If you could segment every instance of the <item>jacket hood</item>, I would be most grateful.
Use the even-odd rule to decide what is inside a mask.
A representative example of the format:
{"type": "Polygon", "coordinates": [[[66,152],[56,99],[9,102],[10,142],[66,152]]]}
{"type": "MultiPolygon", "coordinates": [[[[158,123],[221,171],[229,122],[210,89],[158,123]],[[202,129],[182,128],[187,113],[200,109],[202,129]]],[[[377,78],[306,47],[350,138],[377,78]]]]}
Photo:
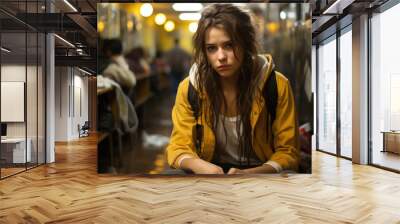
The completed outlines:
{"type": "MultiPolygon", "coordinates": [[[[261,89],[264,85],[264,84],[271,72],[274,68],[275,66],[273,62],[272,56],[268,54],[263,54],[265,55],[258,55],[257,57],[258,63],[259,61],[258,66],[262,68],[258,69],[260,71],[258,74],[256,79],[258,79],[259,86],[261,89]]],[[[189,80],[192,85],[197,89],[197,78],[196,80],[197,72],[197,65],[193,64],[190,69],[189,74],[189,80]]]]}

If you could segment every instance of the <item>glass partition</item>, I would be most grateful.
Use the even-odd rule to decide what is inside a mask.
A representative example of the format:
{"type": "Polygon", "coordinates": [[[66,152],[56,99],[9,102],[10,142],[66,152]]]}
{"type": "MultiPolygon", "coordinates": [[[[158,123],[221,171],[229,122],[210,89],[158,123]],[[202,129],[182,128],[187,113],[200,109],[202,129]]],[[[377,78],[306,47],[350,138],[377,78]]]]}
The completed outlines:
{"type": "Polygon", "coordinates": [[[1,107],[0,105],[2,127],[1,152],[2,166],[1,170],[2,178],[22,171],[26,169],[26,163],[31,161],[31,149],[27,143],[26,136],[26,94],[27,84],[26,86],[27,68],[26,62],[27,58],[27,50],[26,46],[27,36],[25,32],[2,32],[1,37],[1,45],[3,50],[1,50],[1,107]]]}
{"type": "Polygon", "coordinates": [[[351,26],[343,32],[340,38],[340,149],[341,155],[348,158],[352,158],[352,37],[351,26]]]}
{"type": "Polygon", "coordinates": [[[327,152],[336,154],[336,84],[336,37],[332,36],[326,43],[319,44],[318,53],[318,101],[317,105],[318,109],[318,149],[327,152]]]}
{"type": "Polygon", "coordinates": [[[400,170],[400,102],[399,98],[400,92],[400,64],[398,60],[398,53],[400,49],[398,42],[400,38],[400,33],[394,28],[400,20],[400,3],[382,13],[373,15],[371,19],[371,31],[372,35],[371,40],[371,69],[371,112],[371,118],[372,156],[372,164],[377,165],[396,170],[400,170]]]}
{"type": "Polygon", "coordinates": [[[45,68],[46,53],[45,50],[45,35],[38,30],[26,24],[17,18],[22,18],[29,13],[39,13],[45,10],[44,6],[45,1],[0,1],[0,7],[5,10],[14,13],[6,14],[0,10],[0,43],[1,51],[0,63],[1,99],[0,97],[1,125],[0,164],[0,178],[4,178],[41,164],[45,163],[45,68]]]}

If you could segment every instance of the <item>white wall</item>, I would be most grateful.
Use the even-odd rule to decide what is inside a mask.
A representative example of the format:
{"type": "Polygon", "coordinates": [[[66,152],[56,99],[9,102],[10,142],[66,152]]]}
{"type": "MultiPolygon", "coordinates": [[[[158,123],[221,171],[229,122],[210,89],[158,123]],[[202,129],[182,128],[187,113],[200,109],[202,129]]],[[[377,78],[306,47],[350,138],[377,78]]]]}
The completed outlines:
{"type": "MultiPolygon", "coordinates": [[[[25,77],[26,73],[26,69],[25,65],[21,65],[15,64],[13,65],[2,65],[1,68],[1,81],[13,81],[26,82],[25,77]]],[[[10,137],[25,137],[25,122],[12,122],[8,123],[7,121],[7,136],[10,137]]],[[[35,73],[36,71],[36,67],[30,66],[26,67],[29,75],[35,68],[35,73]]],[[[34,93],[28,92],[27,94],[28,98],[36,97],[36,91],[35,89],[34,93]]],[[[32,120],[29,113],[28,115],[28,121],[32,120]]],[[[33,101],[31,99],[27,99],[28,103],[29,102],[33,101]]],[[[7,108],[1,108],[1,110],[7,110],[7,108]]]]}
{"type": "Polygon", "coordinates": [[[316,120],[316,81],[316,46],[313,45],[312,48],[312,59],[311,63],[312,69],[312,85],[313,99],[314,102],[313,107],[313,132],[314,132],[312,136],[312,150],[316,150],[316,129],[317,125],[316,120]]]}
{"type": "Polygon", "coordinates": [[[83,125],[88,119],[88,78],[83,76],[84,74],[75,68],[69,67],[56,67],[56,82],[55,105],[56,129],[55,141],[67,141],[79,138],[78,137],[78,124],[83,125]]]}

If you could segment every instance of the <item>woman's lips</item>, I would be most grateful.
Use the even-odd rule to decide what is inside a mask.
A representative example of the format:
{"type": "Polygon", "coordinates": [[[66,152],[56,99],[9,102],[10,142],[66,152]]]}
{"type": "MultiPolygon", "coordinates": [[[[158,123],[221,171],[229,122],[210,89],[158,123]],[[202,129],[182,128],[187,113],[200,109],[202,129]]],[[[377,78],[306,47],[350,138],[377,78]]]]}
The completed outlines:
{"type": "Polygon", "coordinates": [[[216,68],[219,70],[220,71],[229,70],[231,66],[220,66],[216,68]]]}

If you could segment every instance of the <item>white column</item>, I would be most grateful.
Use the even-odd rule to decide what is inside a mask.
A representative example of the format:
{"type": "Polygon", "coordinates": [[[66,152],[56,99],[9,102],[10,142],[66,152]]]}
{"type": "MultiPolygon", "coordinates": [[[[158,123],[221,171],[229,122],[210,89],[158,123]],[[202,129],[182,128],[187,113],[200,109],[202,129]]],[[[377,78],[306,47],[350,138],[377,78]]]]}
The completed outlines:
{"type": "Polygon", "coordinates": [[[46,75],[46,105],[47,103],[46,110],[46,147],[46,163],[51,163],[55,161],[55,148],[54,144],[55,128],[55,52],[54,35],[50,33],[46,37],[46,59],[47,63],[46,70],[47,70],[46,75]]]}
{"type": "Polygon", "coordinates": [[[368,42],[367,38],[368,32],[368,19],[367,15],[361,15],[360,17],[353,19],[352,30],[353,31],[352,38],[352,65],[353,63],[352,70],[353,75],[352,84],[352,93],[353,97],[352,106],[352,159],[354,163],[361,164],[368,164],[368,76],[368,65],[367,61],[368,53],[368,42]]]}

